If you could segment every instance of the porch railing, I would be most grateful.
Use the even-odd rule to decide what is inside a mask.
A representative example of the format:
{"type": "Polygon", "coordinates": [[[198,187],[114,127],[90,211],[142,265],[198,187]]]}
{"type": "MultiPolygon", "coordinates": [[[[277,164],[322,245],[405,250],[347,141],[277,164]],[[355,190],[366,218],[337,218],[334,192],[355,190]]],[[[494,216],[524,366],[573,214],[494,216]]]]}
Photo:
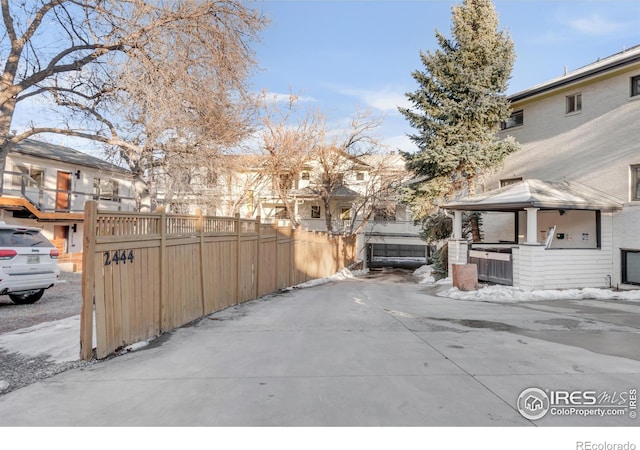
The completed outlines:
{"type": "Polygon", "coordinates": [[[96,194],[93,192],[87,192],[49,188],[42,185],[39,182],[28,175],[21,172],[8,171],[4,171],[3,175],[4,179],[0,191],[0,195],[22,197],[28,201],[41,212],[53,212],[84,213],[84,203],[89,200],[98,201],[100,208],[109,209],[117,209],[132,210],[135,204],[135,199],[131,197],[116,195],[107,197],[96,194]],[[68,208],[61,208],[56,206],[56,199],[59,194],[68,196],[68,208]]]}

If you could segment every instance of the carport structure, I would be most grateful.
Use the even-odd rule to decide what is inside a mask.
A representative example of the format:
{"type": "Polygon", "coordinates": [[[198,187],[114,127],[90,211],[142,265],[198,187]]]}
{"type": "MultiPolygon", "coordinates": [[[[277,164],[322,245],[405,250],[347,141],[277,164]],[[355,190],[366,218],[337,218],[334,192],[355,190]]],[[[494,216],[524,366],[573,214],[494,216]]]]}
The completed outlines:
{"type": "Polygon", "coordinates": [[[622,209],[622,202],[590,187],[574,181],[545,181],[528,179],[488,192],[447,203],[443,208],[454,213],[453,237],[449,242],[449,270],[453,264],[478,263],[479,279],[527,289],[552,289],[598,287],[610,287],[613,267],[613,214],[622,209]],[[462,215],[464,211],[481,212],[484,240],[480,242],[469,243],[462,235],[462,215]]]}

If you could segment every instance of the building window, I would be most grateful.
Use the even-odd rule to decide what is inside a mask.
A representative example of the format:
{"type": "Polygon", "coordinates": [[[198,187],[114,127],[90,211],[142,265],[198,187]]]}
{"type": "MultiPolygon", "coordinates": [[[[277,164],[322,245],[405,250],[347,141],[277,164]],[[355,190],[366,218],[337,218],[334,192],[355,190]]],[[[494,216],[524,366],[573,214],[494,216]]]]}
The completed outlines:
{"type": "Polygon", "coordinates": [[[566,97],[566,112],[567,114],[576,112],[581,111],[582,107],[582,97],[580,92],[576,94],[572,95],[566,97]]]}
{"type": "Polygon", "coordinates": [[[212,187],[217,185],[218,178],[218,174],[212,169],[208,168],[206,172],[206,182],[209,187],[212,187]]]}
{"type": "Polygon", "coordinates": [[[320,206],[311,206],[311,218],[314,219],[319,219],[321,216],[320,210],[321,212],[320,206]]]}
{"type": "Polygon", "coordinates": [[[119,186],[117,181],[109,179],[104,179],[94,178],[93,191],[94,189],[94,200],[102,200],[117,201],[119,193],[119,186]]]}
{"type": "Polygon", "coordinates": [[[364,181],[364,172],[357,172],[356,176],[356,180],[359,181],[364,181]]]}
{"type": "Polygon", "coordinates": [[[45,173],[43,169],[34,168],[30,168],[30,176],[33,181],[40,187],[44,185],[44,173],[45,173]]]}
{"type": "Polygon", "coordinates": [[[247,197],[246,202],[247,211],[251,214],[253,213],[254,207],[254,191],[252,190],[247,190],[246,197],[247,197]]]}
{"type": "Polygon", "coordinates": [[[640,165],[632,165],[631,168],[631,201],[640,201],[640,165]]]}
{"type": "Polygon", "coordinates": [[[629,284],[640,285],[640,250],[621,250],[622,262],[622,283],[629,284]]]}
{"type": "Polygon", "coordinates": [[[306,172],[302,172],[301,176],[301,180],[309,181],[308,180],[310,179],[310,175],[309,172],[305,171],[306,172]]]}
{"type": "Polygon", "coordinates": [[[277,206],[275,209],[275,218],[278,219],[287,219],[289,218],[285,207],[277,206]]]}
{"type": "Polygon", "coordinates": [[[505,121],[501,123],[501,129],[503,130],[523,125],[524,121],[524,117],[523,110],[519,110],[512,113],[510,117],[505,121]]]}
{"type": "Polygon", "coordinates": [[[631,97],[640,95],[640,75],[631,78],[631,97]]]}
{"type": "Polygon", "coordinates": [[[511,185],[516,184],[523,181],[522,177],[518,177],[514,178],[504,179],[500,180],[500,187],[503,187],[511,185]]]}
{"type": "Polygon", "coordinates": [[[351,208],[349,207],[342,207],[341,209],[340,218],[341,220],[346,221],[351,219],[351,208]]]}
{"type": "Polygon", "coordinates": [[[379,207],[375,208],[374,215],[374,222],[378,223],[383,222],[381,223],[390,222],[396,222],[396,213],[395,206],[390,205],[386,207],[379,207]]]}
{"type": "Polygon", "coordinates": [[[44,169],[16,165],[13,170],[16,174],[12,176],[12,185],[15,187],[22,187],[23,181],[25,187],[42,187],[44,183],[44,169]],[[19,175],[16,173],[21,173],[19,175]]]}
{"type": "Polygon", "coordinates": [[[280,174],[278,180],[278,189],[283,190],[288,190],[292,189],[293,185],[293,180],[290,174],[286,173],[282,174],[280,174]]]}

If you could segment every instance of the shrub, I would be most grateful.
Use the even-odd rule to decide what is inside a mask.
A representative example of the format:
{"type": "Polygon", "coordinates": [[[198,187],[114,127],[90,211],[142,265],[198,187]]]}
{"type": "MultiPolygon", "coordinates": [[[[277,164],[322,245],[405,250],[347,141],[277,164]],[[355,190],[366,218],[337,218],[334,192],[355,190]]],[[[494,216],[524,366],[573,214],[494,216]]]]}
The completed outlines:
{"type": "Polygon", "coordinates": [[[433,269],[432,274],[436,281],[448,277],[448,243],[445,243],[442,247],[435,252],[433,256],[433,261],[432,265],[433,269]]]}

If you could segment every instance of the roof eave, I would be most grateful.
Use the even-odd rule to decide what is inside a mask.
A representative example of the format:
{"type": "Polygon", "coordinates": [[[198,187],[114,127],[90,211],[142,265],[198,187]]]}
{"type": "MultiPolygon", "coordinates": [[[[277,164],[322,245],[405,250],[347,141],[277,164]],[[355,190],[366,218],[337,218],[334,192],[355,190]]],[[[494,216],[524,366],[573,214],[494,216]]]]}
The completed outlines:
{"type": "Polygon", "coordinates": [[[521,211],[527,208],[536,208],[550,210],[597,210],[605,212],[611,212],[623,209],[622,205],[608,205],[596,204],[590,205],[575,203],[559,202],[555,203],[549,202],[534,202],[525,203],[486,203],[466,204],[462,203],[458,204],[444,205],[443,209],[448,210],[471,211],[485,211],[506,212],[521,211]]]}
{"type": "Polygon", "coordinates": [[[640,53],[635,53],[626,58],[619,60],[588,70],[571,75],[569,74],[559,79],[555,79],[541,85],[511,95],[507,98],[513,103],[521,101],[574,83],[588,78],[636,63],[640,62],[640,53]]]}

